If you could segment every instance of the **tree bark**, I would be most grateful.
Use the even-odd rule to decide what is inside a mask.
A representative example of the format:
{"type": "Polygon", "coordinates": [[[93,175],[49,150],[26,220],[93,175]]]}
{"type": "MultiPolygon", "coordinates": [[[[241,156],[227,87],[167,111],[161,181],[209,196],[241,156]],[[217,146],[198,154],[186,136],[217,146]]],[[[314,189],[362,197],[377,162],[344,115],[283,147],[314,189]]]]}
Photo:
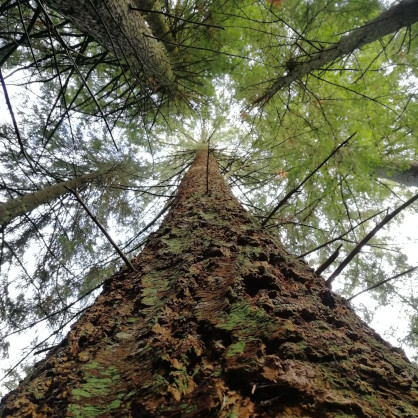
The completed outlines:
{"type": "Polygon", "coordinates": [[[329,63],[333,62],[337,59],[351,53],[362,46],[375,41],[404,27],[409,26],[418,21],[418,0],[402,0],[402,1],[383,13],[378,17],[365,25],[353,30],[349,34],[342,36],[339,42],[332,46],[315,53],[311,59],[304,61],[293,60],[288,63],[289,70],[287,74],[276,81],[255,103],[263,103],[274,95],[278,91],[289,86],[295,81],[315,70],[319,70],[329,63]]]}
{"type": "Polygon", "coordinates": [[[396,417],[415,416],[418,405],[417,372],[401,351],[390,346],[356,316],[347,302],[327,289],[323,280],[302,262],[293,257],[244,211],[221,176],[213,157],[203,150],[198,153],[194,163],[184,177],[173,205],[158,231],[151,235],[142,253],[132,261],[137,273],[123,269],[105,282],[103,291],[94,304],[74,325],[65,340],[48,354],[18,388],[2,400],[1,413],[5,416],[95,416],[172,417],[176,416],[265,417],[333,416],[396,417]]]}
{"type": "Polygon", "coordinates": [[[100,0],[94,2],[90,0],[45,0],[46,4],[70,20],[80,30],[89,35],[97,42],[116,55],[120,61],[128,64],[134,77],[145,78],[156,87],[165,89],[174,94],[176,89],[173,72],[165,49],[162,43],[156,40],[152,32],[138,11],[130,10],[136,4],[131,0],[126,1],[110,0],[100,0]]]}
{"type": "Polygon", "coordinates": [[[170,52],[175,51],[177,48],[176,43],[171,34],[169,26],[165,17],[162,13],[161,5],[159,0],[134,0],[135,7],[140,9],[147,10],[147,12],[143,12],[143,16],[150,26],[153,33],[157,39],[162,41],[166,49],[170,52]]]}
{"type": "Polygon", "coordinates": [[[377,177],[388,179],[407,186],[412,187],[418,187],[418,161],[413,161],[408,163],[409,168],[405,169],[401,169],[399,164],[398,166],[392,162],[387,164],[387,166],[378,167],[376,171],[377,177]]]}
{"type": "Polygon", "coordinates": [[[3,203],[0,203],[0,227],[10,222],[17,217],[27,214],[41,205],[49,203],[61,196],[69,193],[69,189],[77,189],[98,181],[108,178],[115,169],[111,169],[107,168],[82,176],[46,187],[30,194],[26,194],[18,198],[9,200],[3,203]]]}

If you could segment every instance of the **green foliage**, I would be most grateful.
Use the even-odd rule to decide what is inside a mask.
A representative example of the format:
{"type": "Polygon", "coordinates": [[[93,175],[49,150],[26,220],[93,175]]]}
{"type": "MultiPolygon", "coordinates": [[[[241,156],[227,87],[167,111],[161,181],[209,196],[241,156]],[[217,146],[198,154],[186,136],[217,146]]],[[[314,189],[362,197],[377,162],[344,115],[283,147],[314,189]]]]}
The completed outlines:
{"type": "MultiPolygon", "coordinates": [[[[192,160],[194,150],[207,143],[215,154],[238,199],[256,216],[263,220],[284,196],[302,182],[342,141],[356,132],[355,136],[279,210],[266,227],[281,239],[290,252],[307,257],[312,266],[319,266],[341,242],[340,256],[330,269],[330,273],[384,214],[372,216],[409,198],[412,191],[378,177],[380,167],[404,168],[417,159],[417,110],[416,88],[418,45],[415,25],[367,45],[291,84],[258,108],[251,105],[276,80],[288,72],[293,60],[306,60],[339,40],[341,35],[377,17],[385,7],[381,1],[286,0],[276,7],[265,1],[180,0],[163,6],[174,45],[168,49],[179,92],[171,98],[147,77],[132,79],[127,65],[51,11],[48,15],[56,28],[50,33],[48,19],[32,2],[22,2],[20,18],[18,3],[8,2],[0,7],[0,60],[16,48],[1,67],[17,121],[20,140],[10,120],[7,107],[2,103],[1,112],[7,116],[0,126],[0,198],[2,202],[93,171],[109,168],[109,174],[80,190],[83,200],[129,257],[139,251],[149,233],[157,227],[162,209],[173,196],[180,179],[192,160]],[[28,30],[30,42],[21,34],[28,30]]],[[[0,312],[2,323],[0,339],[4,353],[8,349],[7,334],[37,327],[51,331],[51,339],[34,338],[32,347],[41,348],[53,341],[85,306],[89,306],[102,282],[121,264],[110,245],[69,193],[8,224],[2,231],[0,312]]],[[[338,280],[339,290],[346,296],[408,268],[408,261],[399,251],[387,229],[369,243],[338,280]]],[[[411,328],[405,342],[417,348],[417,302],[406,278],[403,287],[396,282],[377,288],[373,295],[380,305],[390,304],[394,298],[411,307],[411,328]]],[[[230,326],[235,314],[243,314],[242,325],[257,324],[259,314],[239,308],[224,319],[224,326],[230,326]]],[[[150,277],[145,299],[153,305],[156,289],[150,277]]],[[[174,241],[167,244],[175,251],[181,251],[181,245],[174,241]]],[[[238,354],[243,342],[233,344],[238,354]]]]}

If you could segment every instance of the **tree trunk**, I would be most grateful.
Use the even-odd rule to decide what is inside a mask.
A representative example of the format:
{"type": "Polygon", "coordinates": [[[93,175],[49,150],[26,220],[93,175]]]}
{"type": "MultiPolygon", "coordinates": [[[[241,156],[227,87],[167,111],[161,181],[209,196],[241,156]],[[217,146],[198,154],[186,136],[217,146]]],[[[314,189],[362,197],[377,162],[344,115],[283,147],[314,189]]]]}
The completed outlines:
{"type": "Polygon", "coordinates": [[[103,169],[92,173],[59,183],[46,187],[30,194],[26,194],[18,198],[9,200],[3,203],[0,203],[0,227],[10,222],[17,217],[27,214],[41,205],[49,203],[63,195],[69,193],[68,188],[73,189],[77,189],[85,186],[89,184],[108,179],[112,174],[116,168],[111,168],[103,169]]]}
{"type": "Polygon", "coordinates": [[[332,416],[397,417],[416,416],[418,405],[417,372],[401,351],[390,346],[356,316],[347,302],[327,289],[322,279],[303,263],[292,256],[246,213],[234,197],[219,172],[215,159],[201,150],[183,180],[171,210],[157,232],[151,235],[142,253],[132,261],[137,273],[123,269],[105,282],[103,291],[91,308],[79,319],[63,342],[51,351],[18,388],[3,399],[1,410],[3,416],[108,416],[159,417],[173,416],[267,417],[332,416]]]}
{"type": "Polygon", "coordinates": [[[295,81],[315,70],[321,69],[326,65],[336,60],[353,52],[364,45],[376,41],[384,36],[395,32],[404,27],[412,25],[418,21],[418,0],[402,0],[402,1],[383,13],[375,19],[343,36],[337,43],[330,47],[322,50],[314,54],[312,58],[306,61],[293,60],[287,63],[289,70],[287,74],[276,81],[255,103],[263,103],[274,95],[278,91],[289,86],[295,81]]]}
{"type": "Polygon", "coordinates": [[[412,187],[418,187],[418,161],[413,161],[408,163],[409,167],[408,169],[402,169],[394,163],[388,163],[388,165],[384,167],[378,167],[376,171],[377,177],[388,179],[407,186],[412,187]]]}
{"type": "Polygon", "coordinates": [[[157,39],[162,41],[166,49],[170,52],[176,51],[175,39],[172,37],[168,23],[166,18],[162,12],[161,4],[160,4],[159,0],[134,0],[135,7],[146,11],[142,12],[144,17],[150,26],[153,33],[157,39]]]}
{"type": "Polygon", "coordinates": [[[102,0],[93,2],[89,0],[45,0],[46,4],[70,20],[79,30],[89,35],[97,42],[116,55],[120,61],[128,64],[134,77],[148,78],[148,82],[159,88],[163,87],[171,93],[175,93],[175,85],[173,72],[164,46],[154,38],[153,34],[139,12],[130,9],[136,5],[132,1],[102,0]]]}

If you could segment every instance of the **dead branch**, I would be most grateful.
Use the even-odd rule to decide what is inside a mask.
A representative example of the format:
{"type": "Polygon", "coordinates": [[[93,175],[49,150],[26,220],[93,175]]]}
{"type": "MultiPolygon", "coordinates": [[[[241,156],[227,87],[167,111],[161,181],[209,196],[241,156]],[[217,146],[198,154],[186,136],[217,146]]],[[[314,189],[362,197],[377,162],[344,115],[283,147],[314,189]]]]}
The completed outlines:
{"type": "Polygon", "coordinates": [[[266,218],[261,224],[263,227],[271,218],[289,199],[292,196],[297,192],[298,192],[301,187],[324,165],[325,165],[328,160],[341,148],[348,143],[349,140],[357,134],[355,132],[338,146],[335,150],[333,150],[331,154],[314,170],[297,186],[287,193],[286,195],[270,213],[266,218]]]}
{"type": "Polygon", "coordinates": [[[377,232],[381,229],[388,223],[398,214],[404,209],[410,205],[418,199],[418,194],[417,194],[390,213],[385,216],[382,221],[377,224],[354,248],[325,282],[326,286],[330,288],[331,284],[335,279],[350,262],[360,251],[365,244],[372,238],[376,235],[377,232]]]}
{"type": "Polygon", "coordinates": [[[339,251],[342,246],[342,244],[340,244],[337,248],[331,255],[327,260],[326,260],[316,269],[315,274],[319,275],[329,267],[337,258],[339,254],[339,251]]]}
{"type": "Polygon", "coordinates": [[[99,228],[116,251],[123,260],[130,270],[135,272],[136,270],[132,264],[126,256],[118,246],[113,240],[97,218],[89,209],[77,191],[70,188],[66,187],[75,197],[82,206],[86,212],[93,221],[99,228]]]}
{"type": "Polygon", "coordinates": [[[347,301],[350,301],[361,294],[362,294],[378,287],[390,281],[398,278],[407,274],[411,273],[416,270],[418,269],[418,265],[407,270],[389,278],[383,280],[359,292],[347,299],[347,301]]]}

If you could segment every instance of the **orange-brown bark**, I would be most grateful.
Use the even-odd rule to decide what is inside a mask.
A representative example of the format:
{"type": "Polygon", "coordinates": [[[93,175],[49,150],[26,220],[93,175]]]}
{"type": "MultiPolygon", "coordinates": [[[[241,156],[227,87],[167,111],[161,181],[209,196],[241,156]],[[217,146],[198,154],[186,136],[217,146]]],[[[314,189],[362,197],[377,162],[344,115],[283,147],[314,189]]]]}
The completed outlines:
{"type": "Polygon", "coordinates": [[[207,416],[236,417],[360,416],[369,417],[396,416],[416,416],[418,404],[417,371],[400,351],[387,344],[355,315],[347,302],[326,288],[323,279],[315,275],[309,267],[292,256],[246,213],[234,197],[219,172],[214,157],[210,157],[207,189],[207,153],[201,151],[183,180],[171,211],[157,232],[150,237],[143,252],[132,261],[138,272],[121,271],[108,280],[96,302],[73,327],[68,336],[2,404],[2,416],[64,416],[203,417],[207,416]]]}

